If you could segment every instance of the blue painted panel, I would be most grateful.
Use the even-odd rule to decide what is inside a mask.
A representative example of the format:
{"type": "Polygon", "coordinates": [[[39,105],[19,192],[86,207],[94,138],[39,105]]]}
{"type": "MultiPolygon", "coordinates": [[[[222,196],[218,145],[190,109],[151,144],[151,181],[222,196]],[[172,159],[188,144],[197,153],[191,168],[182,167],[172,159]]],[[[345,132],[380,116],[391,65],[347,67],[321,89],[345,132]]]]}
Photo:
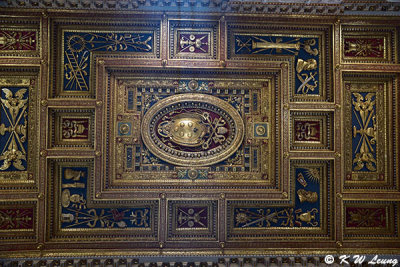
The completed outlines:
{"type": "Polygon", "coordinates": [[[1,150],[0,159],[0,171],[25,171],[27,168],[28,144],[27,138],[28,134],[28,119],[27,121],[29,103],[28,102],[29,89],[22,87],[2,87],[1,92],[0,128],[0,146],[1,150]]]}

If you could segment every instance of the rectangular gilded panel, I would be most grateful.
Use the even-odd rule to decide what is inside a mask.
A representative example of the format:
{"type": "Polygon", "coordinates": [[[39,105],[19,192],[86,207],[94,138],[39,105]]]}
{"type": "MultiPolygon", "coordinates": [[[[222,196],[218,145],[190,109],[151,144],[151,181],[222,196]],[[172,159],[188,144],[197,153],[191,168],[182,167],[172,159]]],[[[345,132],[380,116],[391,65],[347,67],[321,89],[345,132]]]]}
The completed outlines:
{"type": "Polygon", "coordinates": [[[272,142],[279,135],[280,113],[277,105],[278,89],[274,88],[276,76],[273,72],[217,71],[210,75],[206,72],[180,70],[179,76],[175,77],[172,71],[147,71],[140,75],[136,73],[128,74],[116,74],[115,79],[118,86],[109,88],[107,120],[105,124],[109,125],[107,132],[110,141],[104,161],[107,185],[114,187],[129,185],[133,187],[174,185],[181,187],[193,182],[204,188],[220,187],[227,184],[252,188],[259,184],[258,190],[267,186],[276,188],[279,177],[279,161],[274,160],[279,150],[280,142],[272,142]],[[114,106],[110,103],[122,103],[114,106]]]}
{"type": "Polygon", "coordinates": [[[38,144],[36,139],[38,119],[36,93],[37,95],[36,77],[29,75],[23,76],[11,75],[0,72],[0,98],[1,102],[0,123],[0,183],[8,184],[13,183],[26,182],[30,183],[34,181],[36,170],[38,153],[37,148],[38,144]]]}
{"type": "Polygon", "coordinates": [[[21,242],[26,241],[32,241],[35,237],[37,222],[37,213],[36,202],[32,201],[0,201],[0,239],[13,240],[21,242]]]}
{"type": "Polygon", "coordinates": [[[257,25],[242,25],[228,24],[228,58],[235,60],[269,60],[272,58],[282,58],[290,64],[290,75],[293,79],[294,87],[289,91],[290,101],[331,101],[330,84],[328,83],[326,74],[329,74],[330,55],[328,50],[329,44],[327,41],[329,31],[324,28],[317,28],[309,29],[305,28],[283,27],[276,28],[272,26],[267,28],[257,25]]]}
{"type": "Polygon", "coordinates": [[[372,239],[376,241],[377,239],[398,238],[398,219],[395,215],[398,211],[398,203],[394,202],[364,201],[344,201],[344,234],[347,239],[372,239]]]}
{"type": "Polygon", "coordinates": [[[188,240],[192,239],[199,240],[217,240],[218,217],[217,206],[217,201],[205,200],[172,200],[168,202],[168,240],[188,240]]]}
{"type": "Polygon", "coordinates": [[[353,77],[345,78],[345,90],[344,94],[345,98],[344,109],[345,118],[344,122],[345,134],[345,138],[349,145],[345,147],[345,168],[346,172],[345,185],[353,187],[379,186],[389,188],[397,185],[395,171],[393,168],[393,154],[397,145],[394,141],[394,137],[392,133],[392,118],[396,115],[393,109],[393,104],[396,99],[391,78],[367,78],[362,75],[357,78],[353,77]]]}
{"type": "Polygon", "coordinates": [[[290,150],[313,150],[318,149],[331,150],[333,147],[333,127],[332,123],[333,117],[333,112],[319,112],[297,111],[292,111],[290,114],[291,117],[290,122],[290,150]]]}
{"type": "Polygon", "coordinates": [[[0,57],[40,57],[41,44],[39,22],[39,20],[32,19],[26,24],[20,24],[19,25],[20,21],[12,21],[12,19],[4,21],[0,20],[0,57]],[[36,26],[33,24],[37,24],[36,26]]]}
{"type": "Polygon", "coordinates": [[[290,164],[290,181],[291,185],[294,189],[290,192],[288,201],[268,201],[242,200],[228,201],[227,217],[228,223],[228,238],[234,240],[247,240],[250,238],[275,238],[296,239],[305,237],[309,234],[317,235],[320,237],[326,237],[330,236],[330,226],[328,222],[331,212],[331,206],[328,202],[331,193],[332,161],[308,160],[292,160],[290,164]]]}
{"type": "Polygon", "coordinates": [[[128,57],[136,58],[140,57],[145,58],[154,58],[159,57],[159,22],[149,22],[145,24],[118,25],[109,23],[104,26],[104,22],[97,27],[92,29],[88,28],[70,27],[68,23],[56,22],[53,34],[55,40],[54,44],[59,44],[57,49],[61,48],[59,52],[61,56],[54,60],[56,70],[56,74],[53,78],[55,81],[53,96],[69,96],[94,97],[94,91],[92,83],[92,76],[94,68],[95,59],[97,55],[104,57],[128,57]],[[113,25],[114,30],[110,30],[110,25],[113,25]]]}
{"type": "Polygon", "coordinates": [[[38,32],[36,31],[8,29],[0,28],[0,51],[13,51],[17,52],[36,51],[38,46],[37,42],[38,40],[38,32]]]}
{"type": "Polygon", "coordinates": [[[49,164],[50,178],[54,181],[50,187],[52,199],[50,204],[51,208],[50,212],[57,216],[51,217],[54,221],[51,225],[49,238],[55,239],[66,238],[77,238],[85,235],[100,238],[105,238],[109,235],[125,237],[124,239],[134,238],[143,240],[144,239],[152,240],[157,238],[157,218],[158,208],[157,201],[128,201],[123,203],[116,203],[110,200],[98,201],[99,195],[93,195],[93,185],[94,181],[93,166],[93,161],[89,159],[74,160],[70,159],[50,160],[49,164]]]}
{"type": "Polygon", "coordinates": [[[185,58],[190,59],[209,59],[214,60],[218,59],[218,55],[217,50],[219,34],[219,22],[203,21],[192,21],[178,20],[180,21],[171,20],[169,21],[170,41],[169,47],[170,51],[169,57],[172,59],[181,59],[185,58]]]}
{"type": "Polygon", "coordinates": [[[58,147],[67,148],[80,147],[93,148],[94,144],[94,109],[49,109],[49,124],[51,131],[50,147],[58,147]]]}
{"type": "Polygon", "coordinates": [[[343,61],[348,62],[356,62],[365,63],[369,62],[390,63],[396,63],[398,59],[396,54],[397,48],[397,34],[395,28],[381,27],[378,27],[343,26],[341,34],[341,49],[342,53],[341,56],[343,61]]]}

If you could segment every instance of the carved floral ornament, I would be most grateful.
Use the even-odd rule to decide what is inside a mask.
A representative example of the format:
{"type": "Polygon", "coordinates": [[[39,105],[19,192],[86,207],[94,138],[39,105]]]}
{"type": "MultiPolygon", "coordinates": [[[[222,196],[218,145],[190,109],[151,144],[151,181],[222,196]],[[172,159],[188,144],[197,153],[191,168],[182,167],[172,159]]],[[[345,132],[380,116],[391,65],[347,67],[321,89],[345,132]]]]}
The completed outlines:
{"type": "Polygon", "coordinates": [[[171,96],[159,101],[150,108],[144,116],[141,129],[144,143],[152,153],[161,159],[173,164],[183,166],[207,166],[221,161],[229,157],[238,149],[242,142],[244,131],[244,124],[240,114],[228,103],[216,97],[203,94],[185,94],[171,96]]]}

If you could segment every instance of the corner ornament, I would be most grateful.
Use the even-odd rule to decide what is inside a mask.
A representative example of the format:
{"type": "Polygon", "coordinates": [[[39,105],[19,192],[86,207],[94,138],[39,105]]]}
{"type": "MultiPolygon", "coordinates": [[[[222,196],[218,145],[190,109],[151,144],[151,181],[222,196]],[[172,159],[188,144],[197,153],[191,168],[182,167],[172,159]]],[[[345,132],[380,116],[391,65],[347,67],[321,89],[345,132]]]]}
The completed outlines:
{"type": "Polygon", "coordinates": [[[154,104],[144,115],[141,130],[143,141],[146,146],[154,155],[163,160],[172,164],[182,166],[208,166],[224,160],[233,154],[240,146],[243,140],[244,130],[244,124],[241,116],[235,108],[227,102],[210,95],[192,93],[194,94],[186,94],[174,95],[163,99],[154,104]]]}

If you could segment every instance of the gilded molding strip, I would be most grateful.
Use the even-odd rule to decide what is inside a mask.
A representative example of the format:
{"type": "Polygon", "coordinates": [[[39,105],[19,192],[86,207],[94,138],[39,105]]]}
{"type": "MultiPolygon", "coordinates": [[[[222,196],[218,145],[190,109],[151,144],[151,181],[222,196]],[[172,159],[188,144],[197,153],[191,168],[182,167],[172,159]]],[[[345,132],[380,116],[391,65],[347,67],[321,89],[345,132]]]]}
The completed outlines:
{"type": "Polygon", "coordinates": [[[77,256],[62,258],[47,257],[43,258],[16,259],[0,260],[0,264],[6,267],[19,266],[53,267],[54,266],[104,266],[127,267],[133,267],[137,266],[148,267],[172,266],[181,267],[210,267],[249,266],[267,267],[271,265],[278,266],[290,266],[299,265],[303,266],[312,264],[317,265],[324,264],[324,256],[307,255],[297,256],[256,256],[250,257],[247,253],[245,257],[234,256],[230,257],[206,256],[196,256],[194,261],[194,257],[182,256],[177,259],[174,257],[132,257],[110,256],[101,258],[93,257],[79,257],[77,256]]]}
{"type": "Polygon", "coordinates": [[[11,0],[2,4],[1,7],[18,8],[48,8],[80,10],[80,9],[89,10],[128,11],[153,11],[164,12],[178,10],[182,12],[190,12],[207,13],[211,11],[222,13],[268,14],[274,15],[278,14],[283,15],[298,15],[341,16],[399,16],[400,5],[398,3],[384,0],[369,2],[371,1],[357,1],[353,0],[317,1],[296,0],[281,2],[277,1],[273,2],[259,2],[237,1],[220,0],[202,1],[176,0],[167,1],[155,0],[146,0],[129,2],[122,0],[118,0],[110,2],[103,0],[98,1],[92,0],[74,2],[63,0],[54,1],[38,0],[34,2],[11,0]]]}

